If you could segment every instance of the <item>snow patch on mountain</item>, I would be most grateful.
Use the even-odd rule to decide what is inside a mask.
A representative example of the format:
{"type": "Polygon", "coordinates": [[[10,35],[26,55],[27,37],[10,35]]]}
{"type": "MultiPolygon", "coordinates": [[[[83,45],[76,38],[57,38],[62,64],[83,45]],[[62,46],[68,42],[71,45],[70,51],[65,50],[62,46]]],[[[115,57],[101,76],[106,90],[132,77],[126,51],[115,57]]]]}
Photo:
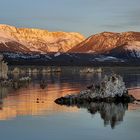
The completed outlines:
{"type": "Polygon", "coordinates": [[[57,57],[61,55],[61,54],[62,53],[58,52],[54,54],[54,57],[57,57]]]}
{"type": "Polygon", "coordinates": [[[140,53],[140,41],[134,41],[132,42],[128,42],[127,46],[126,44],[124,48],[125,50],[134,51],[139,51],[140,53]]]}
{"type": "Polygon", "coordinates": [[[132,41],[134,42],[129,42],[125,45],[123,47],[126,52],[130,52],[129,53],[132,57],[139,58],[140,58],[140,41],[132,41]]]}
{"type": "Polygon", "coordinates": [[[114,62],[124,62],[124,60],[111,56],[100,56],[95,58],[94,57],[93,61],[104,62],[108,61],[111,62],[109,61],[114,62]]]}

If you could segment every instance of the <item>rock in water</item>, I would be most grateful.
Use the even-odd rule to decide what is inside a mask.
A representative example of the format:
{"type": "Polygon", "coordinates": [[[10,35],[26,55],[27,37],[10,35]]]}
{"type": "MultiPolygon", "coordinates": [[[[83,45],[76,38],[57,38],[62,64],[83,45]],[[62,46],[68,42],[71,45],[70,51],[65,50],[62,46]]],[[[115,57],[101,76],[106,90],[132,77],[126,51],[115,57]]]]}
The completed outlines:
{"type": "Polygon", "coordinates": [[[124,102],[129,103],[127,102],[132,102],[136,99],[131,95],[128,95],[128,91],[126,87],[122,77],[118,75],[114,74],[113,74],[109,76],[105,76],[105,77],[101,82],[101,83],[97,85],[93,85],[90,89],[82,91],[78,94],[72,95],[67,95],[67,96],[56,99],[55,102],[59,104],[64,104],[69,105],[86,102],[124,102]]]}

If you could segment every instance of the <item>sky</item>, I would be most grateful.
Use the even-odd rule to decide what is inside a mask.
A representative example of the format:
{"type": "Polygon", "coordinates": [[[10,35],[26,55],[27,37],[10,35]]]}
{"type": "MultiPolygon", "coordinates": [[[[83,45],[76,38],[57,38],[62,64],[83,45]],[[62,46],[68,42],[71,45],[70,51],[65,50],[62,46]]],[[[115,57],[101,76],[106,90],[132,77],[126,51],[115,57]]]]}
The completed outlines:
{"type": "Polygon", "coordinates": [[[7,24],[19,27],[24,27],[37,28],[46,29],[50,31],[66,31],[79,32],[85,36],[89,36],[93,34],[105,31],[119,32],[130,31],[140,31],[140,0],[0,0],[0,24],[7,24]]]}

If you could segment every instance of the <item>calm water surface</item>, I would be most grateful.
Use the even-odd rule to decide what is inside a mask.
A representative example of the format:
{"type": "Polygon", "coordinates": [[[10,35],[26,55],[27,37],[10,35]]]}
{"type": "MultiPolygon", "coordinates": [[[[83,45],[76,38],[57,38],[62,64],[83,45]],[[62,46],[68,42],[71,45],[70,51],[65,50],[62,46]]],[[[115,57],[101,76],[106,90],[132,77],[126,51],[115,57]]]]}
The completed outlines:
{"type": "MultiPolygon", "coordinates": [[[[0,87],[0,94],[1,98],[0,103],[0,139],[3,140],[70,140],[74,139],[79,140],[93,140],[91,139],[100,140],[105,140],[103,139],[112,140],[124,139],[131,140],[136,140],[140,138],[140,103],[130,104],[100,104],[92,103],[88,105],[74,107],[61,106],[54,103],[54,100],[59,97],[63,96],[67,94],[73,94],[77,93],[81,90],[85,89],[87,85],[91,84],[91,83],[100,81],[105,74],[108,74],[112,71],[123,76],[125,82],[127,87],[130,88],[129,93],[134,95],[136,98],[140,99],[140,89],[137,87],[140,87],[140,72],[139,68],[113,68],[115,69],[108,68],[104,69],[102,73],[95,73],[97,74],[89,73],[79,73],[77,68],[66,68],[61,73],[39,74],[35,73],[31,74],[32,78],[32,82],[19,89],[4,88],[0,87]],[[48,83],[47,87],[43,89],[40,87],[40,83],[43,79],[48,83]]],[[[16,78],[20,75],[11,75],[16,78]]]]}

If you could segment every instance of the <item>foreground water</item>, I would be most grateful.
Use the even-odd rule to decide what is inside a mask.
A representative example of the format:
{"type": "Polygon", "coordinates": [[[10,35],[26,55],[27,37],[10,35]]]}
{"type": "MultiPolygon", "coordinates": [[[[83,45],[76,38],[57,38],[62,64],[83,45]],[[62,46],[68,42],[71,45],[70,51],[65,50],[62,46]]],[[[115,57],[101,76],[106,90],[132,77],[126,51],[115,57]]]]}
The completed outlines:
{"type": "MultiPolygon", "coordinates": [[[[0,94],[1,98],[0,103],[0,138],[3,140],[40,140],[38,139],[46,140],[44,139],[53,140],[69,140],[73,139],[80,140],[91,140],[93,139],[98,140],[102,140],[106,139],[111,140],[125,139],[130,140],[136,140],[140,138],[140,104],[97,104],[93,103],[82,107],[71,107],[61,106],[54,103],[54,100],[59,97],[68,94],[73,94],[77,93],[91,83],[100,81],[105,74],[108,74],[113,71],[115,73],[122,75],[125,81],[128,88],[130,88],[129,93],[134,95],[136,98],[140,99],[140,72],[139,68],[112,68],[114,69],[107,68],[103,69],[103,72],[99,73],[79,73],[77,68],[67,68],[62,70],[64,71],[57,73],[43,73],[39,74],[35,73],[31,74],[32,82],[28,85],[19,89],[4,88],[0,87],[0,94]],[[39,85],[43,79],[47,82],[47,87],[43,88],[39,85]]],[[[21,76],[17,74],[13,76],[16,77],[21,76]]]]}

